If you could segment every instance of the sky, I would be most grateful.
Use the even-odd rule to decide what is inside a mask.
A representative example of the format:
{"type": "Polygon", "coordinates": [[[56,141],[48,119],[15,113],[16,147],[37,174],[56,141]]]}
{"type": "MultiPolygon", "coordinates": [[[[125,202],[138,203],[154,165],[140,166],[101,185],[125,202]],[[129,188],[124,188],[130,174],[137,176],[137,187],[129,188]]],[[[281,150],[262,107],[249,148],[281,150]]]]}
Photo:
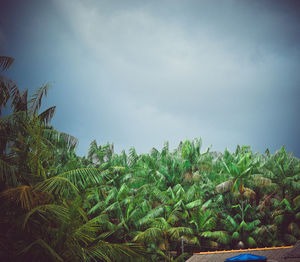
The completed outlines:
{"type": "Polygon", "coordinates": [[[223,1],[199,0],[119,0],[0,0],[0,54],[15,57],[15,63],[6,74],[17,82],[21,89],[28,88],[31,94],[39,87],[48,82],[52,87],[43,103],[43,109],[56,104],[56,114],[51,124],[59,130],[79,138],[78,155],[86,155],[91,141],[95,139],[98,144],[114,143],[116,153],[134,146],[138,153],[147,153],[154,147],[161,149],[165,141],[169,141],[171,150],[182,140],[202,137],[204,149],[212,144],[212,150],[222,152],[227,148],[232,151],[239,145],[250,145],[253,151],[263,153],[267,147],[272,153],[284,145],[288,151],[300,158],[299,125],[300,102],[300,2],[285,0],[280,1],[254,0],[249,1],[229,0],[223,1]]]}

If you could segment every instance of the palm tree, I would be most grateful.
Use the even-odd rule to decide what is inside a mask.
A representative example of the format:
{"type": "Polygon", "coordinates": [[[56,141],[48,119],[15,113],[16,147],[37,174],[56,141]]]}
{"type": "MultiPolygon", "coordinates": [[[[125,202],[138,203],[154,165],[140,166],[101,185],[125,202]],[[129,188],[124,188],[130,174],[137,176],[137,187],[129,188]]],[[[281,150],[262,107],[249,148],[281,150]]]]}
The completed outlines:
{"type": "MultiPolygon", "coordinates": [[[[47,94],[48,86],[44,86],[37,91],[27,103],[27,96],[23,107],[17,107],[18,103],[12,103],[13,112],[5,118],[1,118],[0,129],[2,134],[8,134],[3,142],[6,146],[1,155],[0,170],[2,187],[0,197],[6,201],[1,201],[1,209],[5,211],[0,215],[1,226],[0,245],[6,248],[8,255],[8,260],[21,261],[29,259],[51,261],[93,261],[97,259],[103,261],[113,260],[117,261],[141,255],[144,251],[141,246],[134,244],[113,244],[100,239],[98,235],[103,225],[100,218],[89,219],[86,213],[81,207],[83,202],[79,192],[84,193],[90,187],[96,187],[104,182],[105,177],[98,168],[81,168],[74,170],[68,170],[62,173],[55,173],[52,169],[56,155],[61,151],[57,148],[67,147],[66,151],[74,149],[77,142],[72,136],[61,133],[49,126],[50,121],[55,111],[55,107],[50,108],[39,114],[38,112],[41,105],[42,97],[47,94]]],[[[5,70],[9,65],[9,59],[4,63],[1,57],[0,64],[5,70]]],[[[16,92],[8,98],[20,97],[16,92]]],[[[2,104],[7,104],[6,99],[2,104]]]]}
{"type": "Polygon", "coordinates": [[[187,227],[173,227],[168,223],[166,219],[162,217],[159,217],[148,221],[149,227],[145,231],[138,233],[134,240],[148,246],[152,244],[153,245],[160,250],[164,252],[165,256],[165,261],[169,260],[170,261],[171,259],[169,251],[170,251],[170,247],[173,243],[177,243],[181,236],[185,236],[187,237],[192,235],[192,230],[187,227]]]}
{"type": "Polygon", "coordinates": [[[277,185],[277,189],[281,192],[281,198],[283,199],[287,197],[287,195],[296,195],[300,194],[300,160],[296,158],[291,154],[287,153],[283,146],[281,149],[267,159],[262,169],[264,173],[265,177],[269,178],[273,183],[277,185]]]}
{"type": "Polygon", "coordinates": [[[216,230],[217,223],[217,219],[212,210],[210,209],[205,209],[210,203],[205,203],[202,208],[197,208],[195,211],[191,212],[191,219],[189,223],[191,224],[194,234],[193,238],[189,242],[197,246],[198,252],[200,248],[200,250],[215,249],[219,248],[219,243],[222,245],[226,245],[230,243],[231,239],[227,232],[222,230],[216,230]]]}
{"type": "Polygon", "coordinates": [[[272,226],[274,230],[274,234],[276,235],[276,239],[280,239],[274,243],[291,245],[295,244],[300,237],[300,230],[299,226],[300,218],[300,209],[299,202],[297,206],[296,198],[292,203],[286,199],[279,201],[273,201],[276,208],[272,213],[273,222],[272,226]]]}

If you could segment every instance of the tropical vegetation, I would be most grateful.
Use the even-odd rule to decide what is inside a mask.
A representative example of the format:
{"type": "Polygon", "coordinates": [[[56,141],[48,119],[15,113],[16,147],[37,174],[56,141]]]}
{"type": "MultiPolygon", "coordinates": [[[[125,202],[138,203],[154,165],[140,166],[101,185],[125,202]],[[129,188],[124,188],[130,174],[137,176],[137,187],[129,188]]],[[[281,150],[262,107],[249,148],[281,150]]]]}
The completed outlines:
{"type": "Polygon", "coordinates": [[[13,64],[13,58],[1,56],[0,61],[1,74],[0,79],[0,209],[0,258],[6,261],[183,261],[194,252],[211,250],[289,245],[293,245],[300,237],[300,161],[283,147],[272,155],[268,150],[262,154],[253,152],[249,146],[238,146],[233,153],[226,149],[223,153],[215,152],[208,148],[203,151],[201,139],[187,140],[180,143],[176,149],[171,151],[167,142],[160,151],[154,147],[148,154],[138,154],[133,147],[127,152],[115,153],[113,144],[98,145],[96,141],[92,141],[86,156],[82,158],[76,154],[77,139],[70,135],[57,130],[50,124],[55,112],[55,105],[41,112],[42,98],[47,95],[49,85],[42,86],[30,98],[27,90],[21,92],[16,83],[2,74],[13,64]]]}

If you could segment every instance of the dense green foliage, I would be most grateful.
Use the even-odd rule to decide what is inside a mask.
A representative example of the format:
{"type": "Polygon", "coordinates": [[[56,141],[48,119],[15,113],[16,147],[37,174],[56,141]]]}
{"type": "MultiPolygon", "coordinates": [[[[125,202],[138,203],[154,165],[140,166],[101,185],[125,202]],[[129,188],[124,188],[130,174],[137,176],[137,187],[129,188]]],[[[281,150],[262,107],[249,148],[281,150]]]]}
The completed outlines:
{"type": "MultiPolygon", "coordinates": [[[[14,82],[1,75],[0,109],[6,106],[10,106],[10,113],[3,117],[0,110],[0,191],[1,203],[0,226],[0,256],[9,261],[174,261],[181,261],[187,256],[182,250],[189,253],[207,250],[290,245],[294,244],[300,236],[300,160],[282,148],[274,154],[270,154],[268,150],[263,154],[253,153],[248,146],[237,147],[235,152],[219,153],[201,149],[201,139],[186,140],[171,152],[167,142],[160,151],[153,148],[149,154],[138,155],[133,147],[127,153],[114,154],[113,144],[98,146],[95,140],[91,144],[87,157],[78,157],[75,152],[77,141],[74,137],[56,130],[49,124],[56,108],[52,107],[39,114],[42,97],[47,94],[48,85],[38,89],[31,99],[27,99],[27,91],[21,93],[14,82]]],[[[3,72],[14,62],[9,58],[0,56],[0,65],[3,72]]]]}

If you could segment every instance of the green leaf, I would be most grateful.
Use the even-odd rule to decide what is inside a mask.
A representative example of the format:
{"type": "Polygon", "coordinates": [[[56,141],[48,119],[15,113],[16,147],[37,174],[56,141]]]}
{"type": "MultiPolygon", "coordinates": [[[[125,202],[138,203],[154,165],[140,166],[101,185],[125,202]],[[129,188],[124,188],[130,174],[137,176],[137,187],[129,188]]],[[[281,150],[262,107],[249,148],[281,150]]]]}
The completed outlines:
{"type": "Polygon", "coordinates": [[[300,195],[299,195],[293,199],[293,203],[296,209],[298,209],[300,206],[300,195]]]}
{"type": "Polygon", "coordinates": [[[97,168],[81,168],[77,169],[65,172],[58,175],[59,177],[63,177],[66,178],[71,181],[71,183],[75,185],[78,189],[83,189],[89,186],[93,185],[93,186],[97,185],[101,185],[105,180],[103,176],[97,168]]]}
{"type": "Polygon", "coordinates": [[[31,210],[26,214],[23,224],[23,228],[25,227],[28,221],[32,215],[36,213],[40,215],[41,218],[45,221],[46,221],[52,217],[54,217],[58,222],[63,223],[68,223],[70,220],[69,211],[65,207],[58,205],[52,204],[49,204],[45,205],[41,205],[31,210]]]}
{"type": "Polygon", "coordinates": [[[232,235],[232,239],[237,240],[241,239],[240,238],[240,236],[239,232],[235,231],[232,235]]]}
{"type": "Polygon", "coordinates": [[[187,210],[188,209],[192,209],[198,207],[202,205],[202,201],[203,200],[199,199],[197,200],[196,200],[187,204],[186,205],[187,210]]]}
{"type": "Polygon", "coordinates": [[[19,255],[25,253],[29,251],[33,246],[38,245],[47,251],[52,257],[55,261],[63,261],[61,262],[65,261],[56,253],[54,249],[43,240],[42,239],[38,239],[34,241],[22,250],[20,251],[19,255]]]}
{"type": "Polygon", "coordinates": [[[41,190],[41,191],[56,195],[65,196],[63,195],[68,196],[72,194],[78,195],[78,190],[76,186],[68,179],[64,177],[56,176],[51,178],[50,178],[36,184],[35,187],[36,190],[41,190]]]}
{"type": "Polygon", "coordinates": [[[248,237],[247,240],[247,245],[252,248],[257,247],[257,244],[254,238],[250,237],[248,237]]]}

